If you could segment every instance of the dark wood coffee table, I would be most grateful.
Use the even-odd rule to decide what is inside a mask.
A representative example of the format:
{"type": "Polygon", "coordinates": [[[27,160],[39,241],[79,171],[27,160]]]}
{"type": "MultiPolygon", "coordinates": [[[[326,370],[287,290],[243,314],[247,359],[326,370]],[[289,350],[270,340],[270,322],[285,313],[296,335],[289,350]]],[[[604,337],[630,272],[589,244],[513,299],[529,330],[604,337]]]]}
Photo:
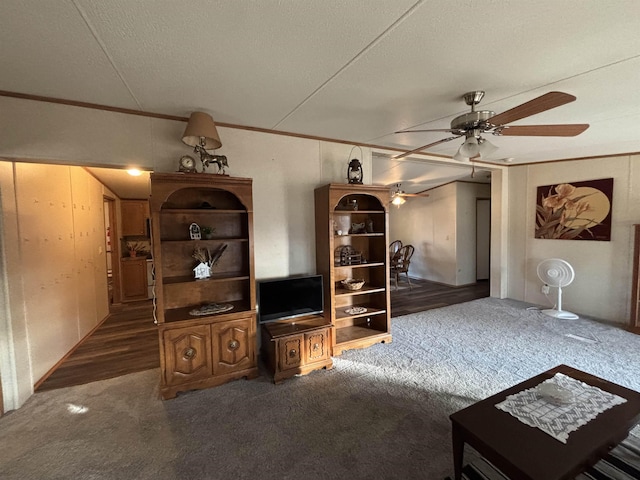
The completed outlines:
{"type": "Polygon", "coordinates": [[[558,480],[571,479],[604,456],[607,452],[627,437],[631,428],[640,421],[640,393],[565,365],[556,367],[455,413],[451,415],[455,480],[461,479],[465,443],[471,446],[512,480],[558,480]],[[594,419],[570,434],[566,444],[560,442],[538,428],[530,427],[509,414],[494,407],[508,396],[537,385],[559,372],[624,398],[627,402],[604,411],[594,419]]]}

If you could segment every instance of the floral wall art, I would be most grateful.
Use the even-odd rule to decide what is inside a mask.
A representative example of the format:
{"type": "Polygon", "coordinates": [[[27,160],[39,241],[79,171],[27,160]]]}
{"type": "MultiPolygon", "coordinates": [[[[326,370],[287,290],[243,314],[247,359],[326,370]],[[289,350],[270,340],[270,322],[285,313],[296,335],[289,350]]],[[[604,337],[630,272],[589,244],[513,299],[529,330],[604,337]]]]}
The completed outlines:
{"type": "Polygon", "coordinates": [[[537,187],[537,193],[535,238],[544,239],[579,240],[588,240],[611,241],[611,221],[613,178],[558,184],[537,187]]]}

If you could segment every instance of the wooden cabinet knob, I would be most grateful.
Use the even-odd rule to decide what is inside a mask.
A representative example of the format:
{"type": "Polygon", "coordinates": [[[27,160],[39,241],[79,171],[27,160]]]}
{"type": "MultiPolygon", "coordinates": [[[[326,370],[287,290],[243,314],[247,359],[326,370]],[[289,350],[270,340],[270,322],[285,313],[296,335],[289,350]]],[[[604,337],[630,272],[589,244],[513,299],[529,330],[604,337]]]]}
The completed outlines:
{"type": "Polygon", "coordinates": [[[196,350],[193,348],[191,347],[184,350],[183,354],[183,358],[187,360],[189,360],[195,357],[196,353],[196,350]]]}
{"type": "Polygon", "coordinates": [[[231,340],[228,345],[229,349],[234,350],[238,349],[240,345],[238,341],[236,340],[231,340]]]}
{"type": "Polygon", "coordinates": [[[319,343],[314,343],[313,345],[313,349],[314,351],[319,349],[320,346],[319,343]]]}
{"type": "Polygon", "coordinates": [[[296,356],[297,354],[297,350],[295,349],[291,349],[289,352],[289,356],[292,358],[296,356]]]}

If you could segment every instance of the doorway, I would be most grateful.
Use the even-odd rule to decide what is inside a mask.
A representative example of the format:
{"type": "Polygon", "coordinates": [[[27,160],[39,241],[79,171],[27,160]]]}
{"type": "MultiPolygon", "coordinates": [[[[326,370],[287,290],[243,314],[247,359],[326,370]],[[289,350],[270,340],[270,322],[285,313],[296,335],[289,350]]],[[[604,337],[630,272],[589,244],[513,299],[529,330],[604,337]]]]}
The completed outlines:
{"type": "Polygon", "coordinates": [[[120,287],[119,251],[118,242],[113,240],[118,238],[117,222],[116,218],[116,202],[114,197],[103,196],[104,208],[105,238],[105,247],[107,267],[107,274],[109,309],[111,310],[113,305],[121,303],[120,287]]]}
{"type": "Polygon", "coordinates": [[[476,281],[480,281],[489,280],[490,276],[490,252],[491,230],[491,200],[488,198],[476,198],[476,281]]]}

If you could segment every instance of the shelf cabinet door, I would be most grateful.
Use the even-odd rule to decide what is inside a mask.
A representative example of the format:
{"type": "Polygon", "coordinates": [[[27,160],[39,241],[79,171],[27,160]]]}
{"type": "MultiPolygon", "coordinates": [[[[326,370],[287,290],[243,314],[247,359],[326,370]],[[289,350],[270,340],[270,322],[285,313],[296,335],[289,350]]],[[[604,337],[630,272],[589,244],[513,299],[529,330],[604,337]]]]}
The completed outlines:
{"type": "Polygon", "coordinates": [[[163,334],[163,341],[165,361],[164,371],[165,383],[169,385],[178,385],[200,379],[206,379],[212,375],[211,334],[211,330],[209,324],[182,328],[165,330],[163,334]]]}
{"type": "Polygon", "coordinates": [[[247,317],[249,318],[232,321],[217,323],[212,325],[213,347],[213,374],[220,375],[254,367],[256,365],[255,350],[254,317],[247,317]]]}
{"type": "Polygon", "coordinates": [[[308,364],[329,358],[329,349],[330,351],[328,329],[316,331],[305,334],[305,364],[308,364]]]}
{"type": "Polygon", "coordinates": [[[147,265],[146,258],[137,258],[135,259],[124,259],[121,261],[122,295],[123,301],[129,301],[146,299],[148,291],[147,286],[147,265]]]}
{"type": "Polygon", "coordinates": [[[147,219],[149,216],[149,208],[147,200],[121,200],[122,234],[124,236],[147,236],[147,219]]]}
{"type": "Polygon", "coordinates": [[[292,335],[278,340],[278,356],[279,370],[282,371],[300,367],[303,362],[302,350],[304,346],[304,335],[292,335]]]}

